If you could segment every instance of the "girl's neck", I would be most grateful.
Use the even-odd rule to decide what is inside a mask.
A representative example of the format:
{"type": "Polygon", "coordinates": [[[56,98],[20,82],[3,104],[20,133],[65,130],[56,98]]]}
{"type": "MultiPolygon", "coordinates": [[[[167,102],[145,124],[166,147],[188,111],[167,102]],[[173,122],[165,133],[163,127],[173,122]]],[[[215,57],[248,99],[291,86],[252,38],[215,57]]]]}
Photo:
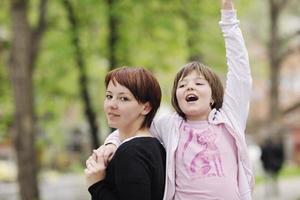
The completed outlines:
{"type": "Polygon", "coordinates": [[[212,110],[209,107],[208,109],[202,112],[198,112],[196,115],[196,113],[193,115],[186,115],[186,121],[208,121],[209,115],[210,114],[212,110]]]}
{"type": "Polygon", "coordinates": [[[187,119],[186,122],[190,124],[194,124],[203,123],[203,124],[208,123],[208,120],[207,119],[203,120],[191,120],[187,119]]]}
{"type": "Polygon", "coordinates": [[[207,115],[197,116],[186,116],[186,121],[193,122],[194,121],[198,122],[199,121],[208,121],[208,113],[207,115]]]}

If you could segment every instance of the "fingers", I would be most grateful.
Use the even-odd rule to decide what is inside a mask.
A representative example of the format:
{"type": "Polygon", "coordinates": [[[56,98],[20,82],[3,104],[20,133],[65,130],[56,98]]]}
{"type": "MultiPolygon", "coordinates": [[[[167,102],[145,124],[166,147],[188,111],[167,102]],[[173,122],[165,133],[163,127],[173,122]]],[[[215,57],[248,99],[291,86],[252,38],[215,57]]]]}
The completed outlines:
{"type": "Polygon", "coordinates": [[[84,172],[86,176],[86,181],[88,186],[90,186],[95,183],[105,178],[105,174],[106,166],[104,162],[103,155],[103,148],[105,147],[99,147],[98,149],[93,151],[92,155],[86,160],[86,169],[84,169],[84,172]]]}
{"type": "Polygon", "coordinates": [[[101,146],[96,150],[93,151],[93,154],[95,154],[99,162],[100,161],[105,163],[104,156],[104,148],[105,148],[103,145],[101,146]]]}
{"type": "Polygon", "coordinates": [[[103,150],[103,148],[101,145],[98,149],[94,150],[93,151],[92,156],[91,154],[92,159],[94,159],[97,163],[99,158],[100,159],[102,159],[100,158],[104,156],[102,156],[103,152],[102,154],[103,150]]]}
{"type": "Polygon", "coordinates": [[[86,168],[91,171],[94,167],[94,166],[91,162],[94,160],[91,155],[86,161],[86,168]]]}
{"type": "Polygon", "coordinates": [[[111,160],[112,159],[117,148],[114,144],[109,144],[105,145],[105,146],[103,154],[104,161],[106,164],[107,165],[111,160]]]}
{"type": "Polygon", "coordinates": [[[85,168],[84,171],[85,175],[88,177],[92,175],[93,174],[92,171],[87,168],[85,168]]]}
{"type": "Polygon", "coordinates": [[[86,162],[86,169],[84,171],[86,175],[87,178],[90,178],[100,180],[104,178],[105,174],[106,167],[103,162],[96,162],[91,156],[86,162]]]}
{"type": "Polygon", "coordinates": [[[112,158],[117,148],[116,146],[112,144],[107,144],[109,145],[104,145],[100,146],[97,150],[94,150],[94,154],[96,154],[97,159],[102,159],[106,166],[107,166],[109,162],[112,158]]]}
{"type": "Polygon", "coordinates": [[[108,162],[110,162],[114,155],[114,154],[115,153],[111,154],[110,155],[108,158],[108,162]]]}
{"type": "Polygon", "coordinates": [[[94,162],[90,161],[93,160],[97,163],[104,163],[104,164],[106,167],[111,160],[112,159],[117,148],[114,144],[106,144],[108,145],[103,145],[98,148],[99,149],[93,150],[93,151],[92,155],[89,158],[86,163],[86,165],[90,165],[93,166],[94,162]]]}
{"type": "Polygon", "coordinates": [[[97,160],[97,154],[94,153],[95,150],[93,150],[92,157],[94,160],[97,160]]]}
{"type": "MultiPolygon", "coordinates": [[[[93,168],[89,168],[91,167],[84,169],[84,171],[86,179],[87,186],[88,188],[92,185],[99,181],[103,180],[105,177],[105,170],[103,171],[98,171],[93,168]]],[[[89,166],[91,165],[89,164],[88,164],[89,166]]]]}
{"type": "Polygon", "coordinates": [[[109,148],[105,148],[104,152],[103,153],[103,157],[105,161],[106,163],[108,159],[109,158],[111,153],[108,149],[109,148]]]}

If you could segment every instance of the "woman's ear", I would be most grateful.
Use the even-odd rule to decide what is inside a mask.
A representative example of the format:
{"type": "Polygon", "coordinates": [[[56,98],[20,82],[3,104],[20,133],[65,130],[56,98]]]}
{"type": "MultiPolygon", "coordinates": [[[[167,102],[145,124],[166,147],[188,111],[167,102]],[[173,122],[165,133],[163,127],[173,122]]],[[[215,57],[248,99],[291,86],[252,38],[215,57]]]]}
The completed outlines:
{"type": "Polygon", "coordinates": [[[142,112],[143,115],[147,115],[151,110],[152,108],[149,102],[147,102],[143,104],[144,106],[142,112]]]}

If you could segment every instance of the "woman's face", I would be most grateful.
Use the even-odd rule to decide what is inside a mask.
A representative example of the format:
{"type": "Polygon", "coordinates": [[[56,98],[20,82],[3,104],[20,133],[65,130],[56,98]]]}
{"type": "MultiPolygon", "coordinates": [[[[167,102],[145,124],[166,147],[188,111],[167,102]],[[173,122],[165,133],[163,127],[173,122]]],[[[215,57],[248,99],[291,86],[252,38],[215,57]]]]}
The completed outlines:
{"type": "Polygon", "coordinates": [[[133,130],[137,128],[139,129],[147,113],[145,104],[139,103],[135,98],[128,88],[121,85],[115,80],[115,86],[111,80],[107,87],[106,93],[106,97],[104,101],[104,109],[106,116],[108,124],[110,127],[126,131],[129,130],[133,130]]]}
{"type": "Polygon", "coordinates": [[[180,108],[185,115],[188,120],[207,120],[209,113],[211,110],[210,104],[212,101],[212,93],[211,88],[209,84],[203,75],[199,74],[195,71],[193,71],[185,77],[180,79],[178,83],[178,86],[176,90],[176,97],[180,108]]]}

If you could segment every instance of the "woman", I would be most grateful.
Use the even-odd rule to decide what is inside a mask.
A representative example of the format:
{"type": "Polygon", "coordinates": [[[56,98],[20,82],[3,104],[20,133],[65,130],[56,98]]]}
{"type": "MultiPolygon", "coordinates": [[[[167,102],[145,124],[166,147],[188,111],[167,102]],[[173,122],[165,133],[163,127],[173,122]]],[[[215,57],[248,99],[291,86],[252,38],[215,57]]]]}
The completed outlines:
{"type": "Polygon", "coordinates": [[[153,119],[160,105],[161,97],[161,90],[157,81],[151,73],[145,69],[141,68],[136,68],[124,67],[112,71],[108,73],[105,79],[106,89],[106,97],[104,103],[104,109],[107,119],[108,125],[119,130],[119,135],[122,143],[111,160],[107,167],[102,156],[97,156],[97,154],[102,155],[103,146],[86,161],[86,167],[85,171],[87,182],[92,199],[111,200],[109,199],[152,200],[158,200],[163,199],[165,180],[165,151],[160,142],[149,133],[149,129],[153,119]]]}

